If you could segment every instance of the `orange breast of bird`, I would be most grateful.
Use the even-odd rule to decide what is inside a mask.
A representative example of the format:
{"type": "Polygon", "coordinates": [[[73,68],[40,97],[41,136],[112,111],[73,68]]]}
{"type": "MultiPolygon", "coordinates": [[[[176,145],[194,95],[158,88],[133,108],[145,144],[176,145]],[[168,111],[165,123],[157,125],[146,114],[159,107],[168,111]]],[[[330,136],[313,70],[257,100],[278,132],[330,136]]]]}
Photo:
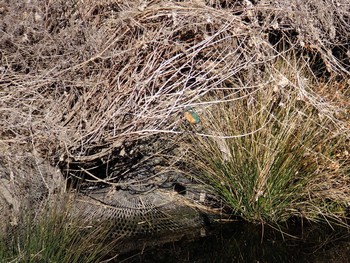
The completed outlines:
{"type": "Polygon", "coordinates": [[[195,115],[197,114],[188,111],[187,110],[184,114],[185,119],[190,123],[192,124],[196,124],[199,123],[199,118],[195,115]]]}

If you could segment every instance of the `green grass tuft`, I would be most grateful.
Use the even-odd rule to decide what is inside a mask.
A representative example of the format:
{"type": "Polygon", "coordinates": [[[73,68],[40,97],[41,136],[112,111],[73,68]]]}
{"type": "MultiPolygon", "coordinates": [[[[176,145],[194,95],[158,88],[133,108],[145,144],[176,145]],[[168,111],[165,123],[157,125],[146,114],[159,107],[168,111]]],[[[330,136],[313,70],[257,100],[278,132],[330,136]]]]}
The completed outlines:
{"type": "Polygon", "coordinates": [[[112,241],[108,240],[112,226],[107,223],[96,225],[92,225],[85,219],[79,216],[72,216],[69,212],[70,207],[69,202],[66,203],[61,201],[60,204],[54,207],[46,208],[38,214],[34,215],[27,212],[22,216],[20,224],[7,235],[0,238],[0,254],[1,262],[67,262],[71,263],[78,262],[102,262],[111,252],[117,240],[112,241]]]}
{"type": "MultiPolygon", "coordinates": [[[[190,174],[203,183],[229,207],[234,213],[251,222],[263,222],[278,223],[296,216],[311,220],[330,219],[339,222],[345,217],[345,209],[349,201],[348,193],[349,179],[349,163],[340,157],[341,151],[347,147],[347,135],[343,132],[339,132],[340,121],[336,122],[330,113],[331,105],[319,106],[314,90],[316,86],[311,77],[301,85],[300,78],[303,73],[295,67],[288,71],[283,68],[289,66],[278,61],[275,69],[268,73],[278,72],[279,76],[283,73],[285,80],[283,86],[279,86],[281,82],[270,82],[253,91],[248,89],[234,90],[236,99],[213,104],[201,111],[201,126],[187,138],[190,142],[185,162],[190,174]]],[[[218,100],[218,97],[232,98],[232,94],[216,93],[207,99],[211,101],[218,100]]]]}

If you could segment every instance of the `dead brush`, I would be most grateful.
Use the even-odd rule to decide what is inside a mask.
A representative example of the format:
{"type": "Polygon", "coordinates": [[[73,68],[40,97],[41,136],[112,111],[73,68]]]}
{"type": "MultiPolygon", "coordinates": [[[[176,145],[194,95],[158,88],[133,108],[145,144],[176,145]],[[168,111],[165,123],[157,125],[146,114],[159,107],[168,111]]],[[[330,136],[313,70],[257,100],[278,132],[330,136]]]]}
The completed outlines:
{"type": "MultiPolygon", "coordinates": [[[[3,59],[8,65],[2,74],[3,92],[1,99],[4,124],[2,133],[6,137],[24,141],[29,137],[42,153],[64,162],[87,163],[94,163],[99,160],[108,161],[113,151],[118,153],[125,141],[137,140],[142,137],[162,133],[178,133],[177,128],[182,121],[181,115],[185,105],[189,105],[203,96],[210,90],[220,86],[232,76],[261,63],[256,56],[252,56],[247,62],[242,54],[252,37],[256,38],[259,34],[242,23],[240,16],[224,16],[226,11],[193,6],[189,4],[153,5],[141,11],[134,5],[112,5],[106,4],[81,6],[77,3],[64,9],[64,4],[58,2],[45,9],[36,1],[33,16],[41,17],[41,21],[31,21],[32,17],[26,17],[25,23],[38,22],[38,30],[30,29],[36,37],[29,41],[21,42],[24,33],[10,41],[19,45],[15,53],[5,46],[3,59]],[[57,24],[54,18],[59,15],[63,17],[62,24],[57,24]],[[119,14],[117,18],[112,14],[118,10],[119,14]],[[243,42],[237,43],[241,37],[243,42]]],[[[262,55],[270,52],[264,47],[255,46],[251,49],[262,55]]],[[[11,16],[7,18],[14,24],[23,17],[11,16]]]]}
{"type": "Polygon", "coordinates": [[[167,141],[166,134],[183,133],[179,128],[183,109],[189,105],[193,106],[213,91],[222,91],[235,84],[237,79],[247,83],[251,78],[250,74],[258,74],[277,57],[280,51],[279,43],[288,43],[294,48],[306,51],[312,46],[312,53],[321,57],[321,64],[338,76],[348,72],[345,62],[330,52],[331,47],[326,32],[336,27],[336,35],[332,38],[342,54],[344,50],[339,45],[348,33],[345,26],[346,13],[341,2],[327,1],[332,10],[317,8],[317,24],[300,23],[300,18],[309,19],[317,3],[300,5],[292,1],[289,5],[281,1],[268,8],[262,4],[233,4],[228,1],[187,1],[183,2],[165,1],[156,2],[122,1],[101,1],[97,4],[78,1],[32,1],[21,4],[11,0],[3,10],[0,42],[1,58],[0,78],[1,140],[25,144],[29,141],[45,156],[55,162],[62,162],[69,170],[72,164],[82,165],[86,168],[95,167],[114,158],[118,159],[126,144],[157,134],[167,141]],[[321,19],[330,17],[330,12],[337,13],[336,19],[327,24],[321,19]],[[297,40],[291,36],[289,27],[299,34],[297,40]],[[292,10],[291,15],[285,12],[286,7],[292,10]],[[313,34],[320,24],[318,34],[313,34]]]}

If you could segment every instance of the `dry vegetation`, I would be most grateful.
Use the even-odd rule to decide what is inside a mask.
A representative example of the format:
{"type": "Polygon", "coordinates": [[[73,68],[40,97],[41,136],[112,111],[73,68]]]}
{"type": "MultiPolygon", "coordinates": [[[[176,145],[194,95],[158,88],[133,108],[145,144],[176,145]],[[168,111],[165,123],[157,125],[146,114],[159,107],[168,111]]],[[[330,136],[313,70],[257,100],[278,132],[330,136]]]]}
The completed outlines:
{"type": "MultiPolygon", "coordinates": [[[[271,83],[275,83],[284,95],[292,89],[299,94],[331,123],[335,134],[341,133],[348,137],[349,121],[348,117],[349,103],[349,40],[350,8],[348,0],[277,1],[221,1],[217,0],[177,1],[101,1],[97,4],[93,1],[10,1],[0,1],[0,126],[0,149],[20,145],[26,145],[54,163],[70,169],[82,167],[89,168],[104,164],[112,160],[116,163],[138,158],[139,151],[143,157],[163,150],[159,146],[168,147],[168,137],[184,133],[182,116],[184,107],[191,105],[201,111],[205,106],[238,101],[253,96],[256,92],[270,94],[271,83]],[[297,66],[306,67],[310,78],[314,83],[311,89],[304,89],[307,80],[294,65],[287,65],[300,58],[304,61],[297,66]],[[280,59],[287,64],[283,69],[275,66],[280,59]],[[159,143],[142,150],[139,144],[159,143]],[[289,60],[290,53],[297,57],[289,60]],[[289,76],[289,71],[299,75],[289,76]]],[[[338,150],[346,163],[349,150],[345,142],[338,150]]],[[[119,166],[121,176],[127,175],[127,168],[119,166]]],[[[200,136],[204,131],[193,132],[200,136]]],[[[340,182],[341,187],[349,187],[340,182]]],[[[119,181],[118,177],[110,181],[119,181]]]]}

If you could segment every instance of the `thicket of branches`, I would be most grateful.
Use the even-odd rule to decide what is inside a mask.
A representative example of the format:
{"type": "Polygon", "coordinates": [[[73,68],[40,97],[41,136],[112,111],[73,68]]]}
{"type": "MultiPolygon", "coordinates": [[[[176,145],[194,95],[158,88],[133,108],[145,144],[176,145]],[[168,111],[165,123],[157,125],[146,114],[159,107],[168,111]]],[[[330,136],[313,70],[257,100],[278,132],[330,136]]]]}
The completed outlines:
{"type": "MultiPolygon", "coordinates": [[[[269,65],[291,50],[305,58],[313,72],[321,81],[342,80],[349,75],[349,40],[350,8],[347,0],[277,1],[221,1],[217,0],[177,1],[87,1],[10,1],[0,3],[0,114],[1,118],[0,143],[13,145],[29,143],[44,156],[56,162],[94,165],[102,160],[106,161],[119,155],[133,142],[155,134],[164,135],[181,133],[182,114],[185,106],[196,106],[206,104],[203,99],[208,93],[238,87],[247,94],[261,88],[259,74],[267,70],[269,65]]],[[[321,96],[313,103],[325,110],[328,104],[317,102],[325,98],[321,96]]],[[[224,96],[216,101],[231,99],[224,96]]],[[[329,117],[333,117],[333,111],[328,111],[329,117]]]]}

